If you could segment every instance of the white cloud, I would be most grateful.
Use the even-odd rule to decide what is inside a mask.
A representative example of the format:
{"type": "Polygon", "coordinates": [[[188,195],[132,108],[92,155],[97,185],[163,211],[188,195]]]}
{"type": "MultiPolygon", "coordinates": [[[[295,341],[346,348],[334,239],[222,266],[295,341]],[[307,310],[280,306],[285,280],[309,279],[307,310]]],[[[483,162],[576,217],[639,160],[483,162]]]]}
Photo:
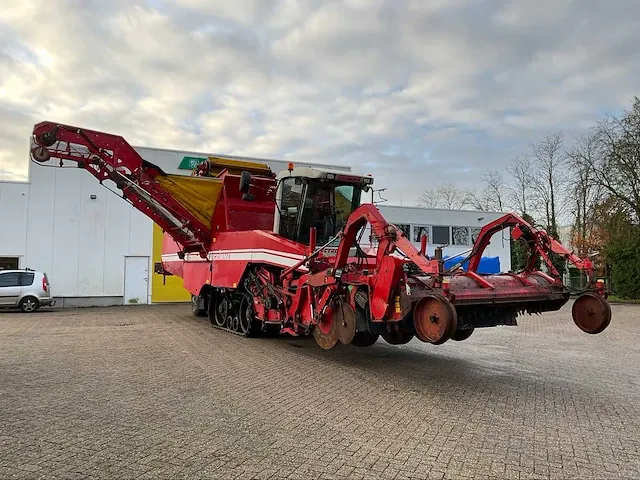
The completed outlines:
{"type": "Polygon", "coordinates": [[[42,120],[58,121],[121,134],[132,144],[346,164],[377,176],[376,185],[388,188],[386,195],[391,201],[415,202],[423,187],[450,180],[470,185],[478,181],[484,168],[504,168],[509,159],[544,134],[557,128],[575,132],[595,122],[604,112],[627,106],[636,92],[640,61],[635,48],[640,37],[634,21],[640,13],[640,4],[620,1],[521,2],[458,0],[421,1],[417,0],[250,0],[227,2],[196,0],[125,0],[82,2],[28,0],[3,4],[0,14],[0,178],[17,178],[27,173],[28,139],[33,124],[42,120]],[[44,7],[56,15],[41,15],[44,7]]]}

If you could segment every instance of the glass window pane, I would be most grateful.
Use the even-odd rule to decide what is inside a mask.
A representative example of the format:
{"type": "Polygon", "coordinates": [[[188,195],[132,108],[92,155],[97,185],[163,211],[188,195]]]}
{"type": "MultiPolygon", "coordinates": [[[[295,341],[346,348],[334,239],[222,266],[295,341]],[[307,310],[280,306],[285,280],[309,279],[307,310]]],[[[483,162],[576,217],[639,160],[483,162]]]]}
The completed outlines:
{"type": "Polygon", "coordinates": [[[423,234],[427,236],[428,242],[429,240],[429,226],[423,225],[415,225],[414,228],[414,234],[413,241],[416,242],[420,242],[423,234]]]}
{"type": "Polygon", "coordinates": [[[450,244],[450,227],[446,226],[432,226],[432,240],[430,243],[438,245],[446,244],[450,244]]]}
{"type": "Polygon", "coordinates": [[[396,227],[402,231],[403,235],[409,239],[410,239],[410,230],[411,226],[408,224],[394,224],[396,227]]]}
{"type": "Polygon", "coordinates": [[[454,226],[452,229],[452,240],[454,245],[469,245],[470,243],[469,231],[468,227],[464,227],[454,226]]]}
{"type": "Polygon", "coordinates": [[[471,240],[472,244],[475,244],[477,238],[481,230],[481,228],[479,227],[471,227],[471,240]]]}

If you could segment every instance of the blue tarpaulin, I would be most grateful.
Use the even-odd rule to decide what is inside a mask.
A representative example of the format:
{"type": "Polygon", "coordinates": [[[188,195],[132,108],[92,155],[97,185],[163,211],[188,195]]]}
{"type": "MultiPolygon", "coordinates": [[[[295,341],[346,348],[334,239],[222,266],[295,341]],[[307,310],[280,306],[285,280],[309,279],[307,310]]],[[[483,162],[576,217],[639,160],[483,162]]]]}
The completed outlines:
{"type": "MultiPolygon", "coordinates": [[[[481,257],[480,263],[478,268],[477,273],[482,274],[495,274],[500,273],[500,260],[498,256],[494,257],[481,257]]],[[[463,259],[466,256],[464,255],[453,257],[444,257],[444,268],[447,269],[455,265],[463,259]]],[[[468,267],[468,261],[467,261],[460,266],[466,271],[468,267]]]]}

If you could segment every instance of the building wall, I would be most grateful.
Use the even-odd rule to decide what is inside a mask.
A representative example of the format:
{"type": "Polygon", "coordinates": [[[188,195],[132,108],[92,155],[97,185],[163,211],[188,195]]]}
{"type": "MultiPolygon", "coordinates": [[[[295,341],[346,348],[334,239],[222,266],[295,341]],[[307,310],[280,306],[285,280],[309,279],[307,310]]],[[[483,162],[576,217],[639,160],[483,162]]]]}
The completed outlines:
{"type": "Polygon", "coordinates": [[[1,182],[0,187],[0,257],[17,257],[19,268],[28,267],[24,262],[26,243],[27,227],[29,184],[18,182],[1,182]]]}
{"type": "Polygon", "coordinates": [[[100,185],[93,176],[81,169],[63,169],[32,166],[30,174],[25,262],[32,268],[47,272],[51,280],[53,296],[62,299],[61,306],[121,304],[123,299],[124,265],[125,256],[150,256],[152,247],[152,233],[150,221],[121,198],[100,185]]]}
{"type": "MultiPolygon", "coordinates": [[[[473,234],[478,232],[482,226],[502,216],[504,213],[456,210],[432,209],[379,204],[378,208],[384,217],[391,223],[408,228],[408,233],[413,244],[419,248],[421,227],[427,227],[428,244],[427,253],[432,256],[437,245],[434,243],[433,226],[449,227],[449,245],[443,248],[443,256],[449,256],[458,255],[470,249],[475,238],[473,234]],[[453,244],[453,227],[456,227],[456,231],[466,231],[467,242],[459,245],[453,244]]],[[[500,265],[502,272],[511,270],[510,233],[508,229],[494,234],[483,256],[500,258],[500,265]]]]}

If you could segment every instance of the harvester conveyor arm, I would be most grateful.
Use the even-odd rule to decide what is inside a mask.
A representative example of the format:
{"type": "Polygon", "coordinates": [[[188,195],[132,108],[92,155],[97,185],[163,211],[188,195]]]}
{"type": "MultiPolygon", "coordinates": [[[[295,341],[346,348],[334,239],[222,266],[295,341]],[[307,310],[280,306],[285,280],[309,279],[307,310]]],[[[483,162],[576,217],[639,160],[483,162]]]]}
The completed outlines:
{"type": "Polygon", "coordinates": [[[404,235],[398,228],[386,221],[378,209],[373,204],[363,204],[352,213],[344,227],[342,236],[337,253],[334,266],[336,270],[343,269],[347,262],[350,249],[356,242],[356,234],[369,222],[372,232],[379,240],[376,265],[381,265],[383,256],[392,254],[396,247],[427,275],[433,275],[438,273],[438,267],[437,262],[427,259],[404,235]]]}
{"type": "Polygon", "coordinates": [[[479,233],[469,258],[468,272],[476,272],[479,266],[482,254],[488,245],[492,236],[505,228],[513,227],[512,237],[516,240],[522,237],[528,244],[530,248],[530,255],[524,272],[530,272],[534,270],[537,257],[541,256],[554,276],[559,279],[559,274],[550,259],[548,254],[552,252],[563,256],[577,268],[585,272],[590,279],[593,275],[593,264],[588,258],[583,259],[568,250],[545,231],[537,229],[525,220],[514,214],[509,213],[484,226],[479,233]]]}
{"type": "Polygon", "coordinates": [[[203,223],[163,187],[162,180],[169,178],[160,168],[144,160],[132,146],[121,136],[49,122],[40,122],[33,127],[31,157],[36,162],[44,164],[53,159],[58,159],[62,168],[64,160],[72,161],[95,176],[101,184],[104,180],[111,180],[122,192],[123,197],[167,232],[187,251],[198,251],[205,256],[210,241],[211,233],[210,226],[203,223]]]}

